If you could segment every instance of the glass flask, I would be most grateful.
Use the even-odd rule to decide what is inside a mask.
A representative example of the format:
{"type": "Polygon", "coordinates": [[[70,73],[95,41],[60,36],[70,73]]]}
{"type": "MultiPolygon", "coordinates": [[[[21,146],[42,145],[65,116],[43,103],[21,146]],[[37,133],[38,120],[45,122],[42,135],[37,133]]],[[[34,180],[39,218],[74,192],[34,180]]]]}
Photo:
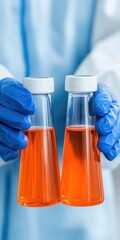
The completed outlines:
{"type": "Polygon", "coordinates": [[[54,78],[25,78],[23,82],[24,87],[31,91],[36,105],[36,109],[35,114],[30,116],[32,125],[30,129],[24,131],[24,132],[28,138],[28,146],[22,150],[20,164],[20,168],[18,190],[18,203],[25,206],[34,207],[39,207],[53,205],[60,202],[60,178],[58,161],[58,157],[56,141],[56,137],[55,130],[53,122],[53,118],[51,98],[51,94],[54,90],[54,78]]]}
{"type": "Polygon", "coordinates": [[[95,122],[96,118],[94,114],[93,107],[93,100],[94,96],[93,92],[97,91],[97,80],[96,76],[82,76],[72,75],[66,77],[65,84],[65,90],[69,92],[68,97],[67,109],[66,122],[66,126],[64,139],[64,143],[62,165],[62,169],[61,192],[62,203],[73,206],[90,206],[99,204],[104,201],[104,193],[103,186],[101,165],[100,158],[100,153],[97,147],[98,136],[95,129],[95,122]]]}

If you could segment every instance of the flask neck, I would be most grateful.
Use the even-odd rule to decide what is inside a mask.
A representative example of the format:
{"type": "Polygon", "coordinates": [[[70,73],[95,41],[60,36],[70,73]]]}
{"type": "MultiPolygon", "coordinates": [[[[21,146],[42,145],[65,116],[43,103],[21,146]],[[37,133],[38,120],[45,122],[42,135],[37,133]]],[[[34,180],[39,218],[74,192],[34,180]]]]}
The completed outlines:
{"type": "Polygon", "coordinates": [[[32,125],[32,127],[39,127],[44,128],[53,127],[54,125],[53,116],[52,105],[51,98],[51,94],[33,94],[33,96],[35,103],[36,107],[35,114],[30,116],[32,125]]]}
{"type": "Polygon", "coordinates": [[[72,92],[68,94],[67,112],[66,121],[66,126],[80,126],[78,125],[87,126],[94,126],[96,118],[93,109],[93,99],[94,97],[92,92],[86,93],[87,92],[79,93],[72,93],[72,92]]]}

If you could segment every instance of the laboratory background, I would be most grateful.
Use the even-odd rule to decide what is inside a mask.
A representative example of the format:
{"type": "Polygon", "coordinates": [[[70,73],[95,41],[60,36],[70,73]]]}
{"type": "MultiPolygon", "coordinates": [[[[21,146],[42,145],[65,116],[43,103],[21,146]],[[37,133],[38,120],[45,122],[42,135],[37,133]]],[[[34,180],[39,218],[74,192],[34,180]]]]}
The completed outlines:
{"type": "Polygon", "coordinates": [[[116,0],[10,0],[0,0],[0,158],[0,240],[40,240],[104,240],[120,240],[120,153],[120,109],[119,105],[120,97],[120,2],[116,0]],[[50,77],[54,78],[55,91],[52,94],[52,99],[54,122],[56,133],[60,172],[62,172],[62,156],[66,118],[67,100],[68,94],[65,90],[65,77],[68,75],[93,75],[97,77],[98,83],[98,90],[95,94],[95,98],[97,121],[97,130],[99,137],[99,149],[101,152],[101,158],[103,182],[105,199],[100,205],[84,207],[72,206],[68,206],[61,203],[52,206],[44,207],[28,207],[19,205],[17,200],[21,150],[27,146],[27,139],[21,130],[30,127],[30,122],[29,115],[34,114],[35,108],[31,93],[22,86],[24,77],[36,78],[45,77],[50,77]]]}

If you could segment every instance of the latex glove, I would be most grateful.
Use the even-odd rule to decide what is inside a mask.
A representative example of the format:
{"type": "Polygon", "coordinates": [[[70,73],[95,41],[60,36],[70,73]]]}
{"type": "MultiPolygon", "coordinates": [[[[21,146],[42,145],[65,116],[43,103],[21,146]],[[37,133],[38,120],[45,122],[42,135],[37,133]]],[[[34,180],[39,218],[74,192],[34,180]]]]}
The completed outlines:
{"type": "Polygon", "coordinates": [[[20,152],[19,150],[20,150],[26,147],[28,142],[27,138],[22,131],[27,129],[31,127],[31,122],[29,116],[29,115],[34,113],[35,109],[35,105],[33,100],[32,95],[28,90],[23,87],[21,83],[14,79],[8,78],[6,78],[0,81],[0,155],[2,159],[6,161],[14,159],[18,156],[20,152]]]}
{"type": "Polygon", "coordinates": [[[113,95],[107,87],[103,85],[98,85],[98,89],[96,93],[94,95],[94,105],[95,113],[97,117],[96,125],[96,129],[98,133],[99,137],[98,144],[98,148],[105,156],[108,160],[112,160],[117,156],[120,151],[120,107],[118,103],[113,95]]]}

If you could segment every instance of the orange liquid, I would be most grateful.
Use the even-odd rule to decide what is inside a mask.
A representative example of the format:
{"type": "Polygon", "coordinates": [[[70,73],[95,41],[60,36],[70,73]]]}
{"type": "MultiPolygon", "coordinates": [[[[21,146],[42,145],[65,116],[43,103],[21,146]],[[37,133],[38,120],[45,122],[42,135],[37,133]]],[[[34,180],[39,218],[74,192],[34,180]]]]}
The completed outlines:
{"type": "Polygon", "coordinates": [[[59,173],[58,158],[55,132],[54,128],[50,128],[46,129],[31,129],[24,132],[28,138],[28,146],[23,150],[22,150],[20,166],[20,170],[18,190],[18,203],[22,205],[34,207],[41,206],[47,206],[55,204],[60,202],[60,178],[59,173]]]}
{"type": "Polygon", "coordinates": [[[97,134],[94,127],[85,128],[83,127],[67,127],[65,133],[65,137],[63,155],[62,181],[62,202],[69,205],[76,206],[90,206],[99,204],[103,202],[104,198],[103,186],[102,179],[102,174],[100,160],[100,154],[97,148],[98,135],[97,134]]]}

